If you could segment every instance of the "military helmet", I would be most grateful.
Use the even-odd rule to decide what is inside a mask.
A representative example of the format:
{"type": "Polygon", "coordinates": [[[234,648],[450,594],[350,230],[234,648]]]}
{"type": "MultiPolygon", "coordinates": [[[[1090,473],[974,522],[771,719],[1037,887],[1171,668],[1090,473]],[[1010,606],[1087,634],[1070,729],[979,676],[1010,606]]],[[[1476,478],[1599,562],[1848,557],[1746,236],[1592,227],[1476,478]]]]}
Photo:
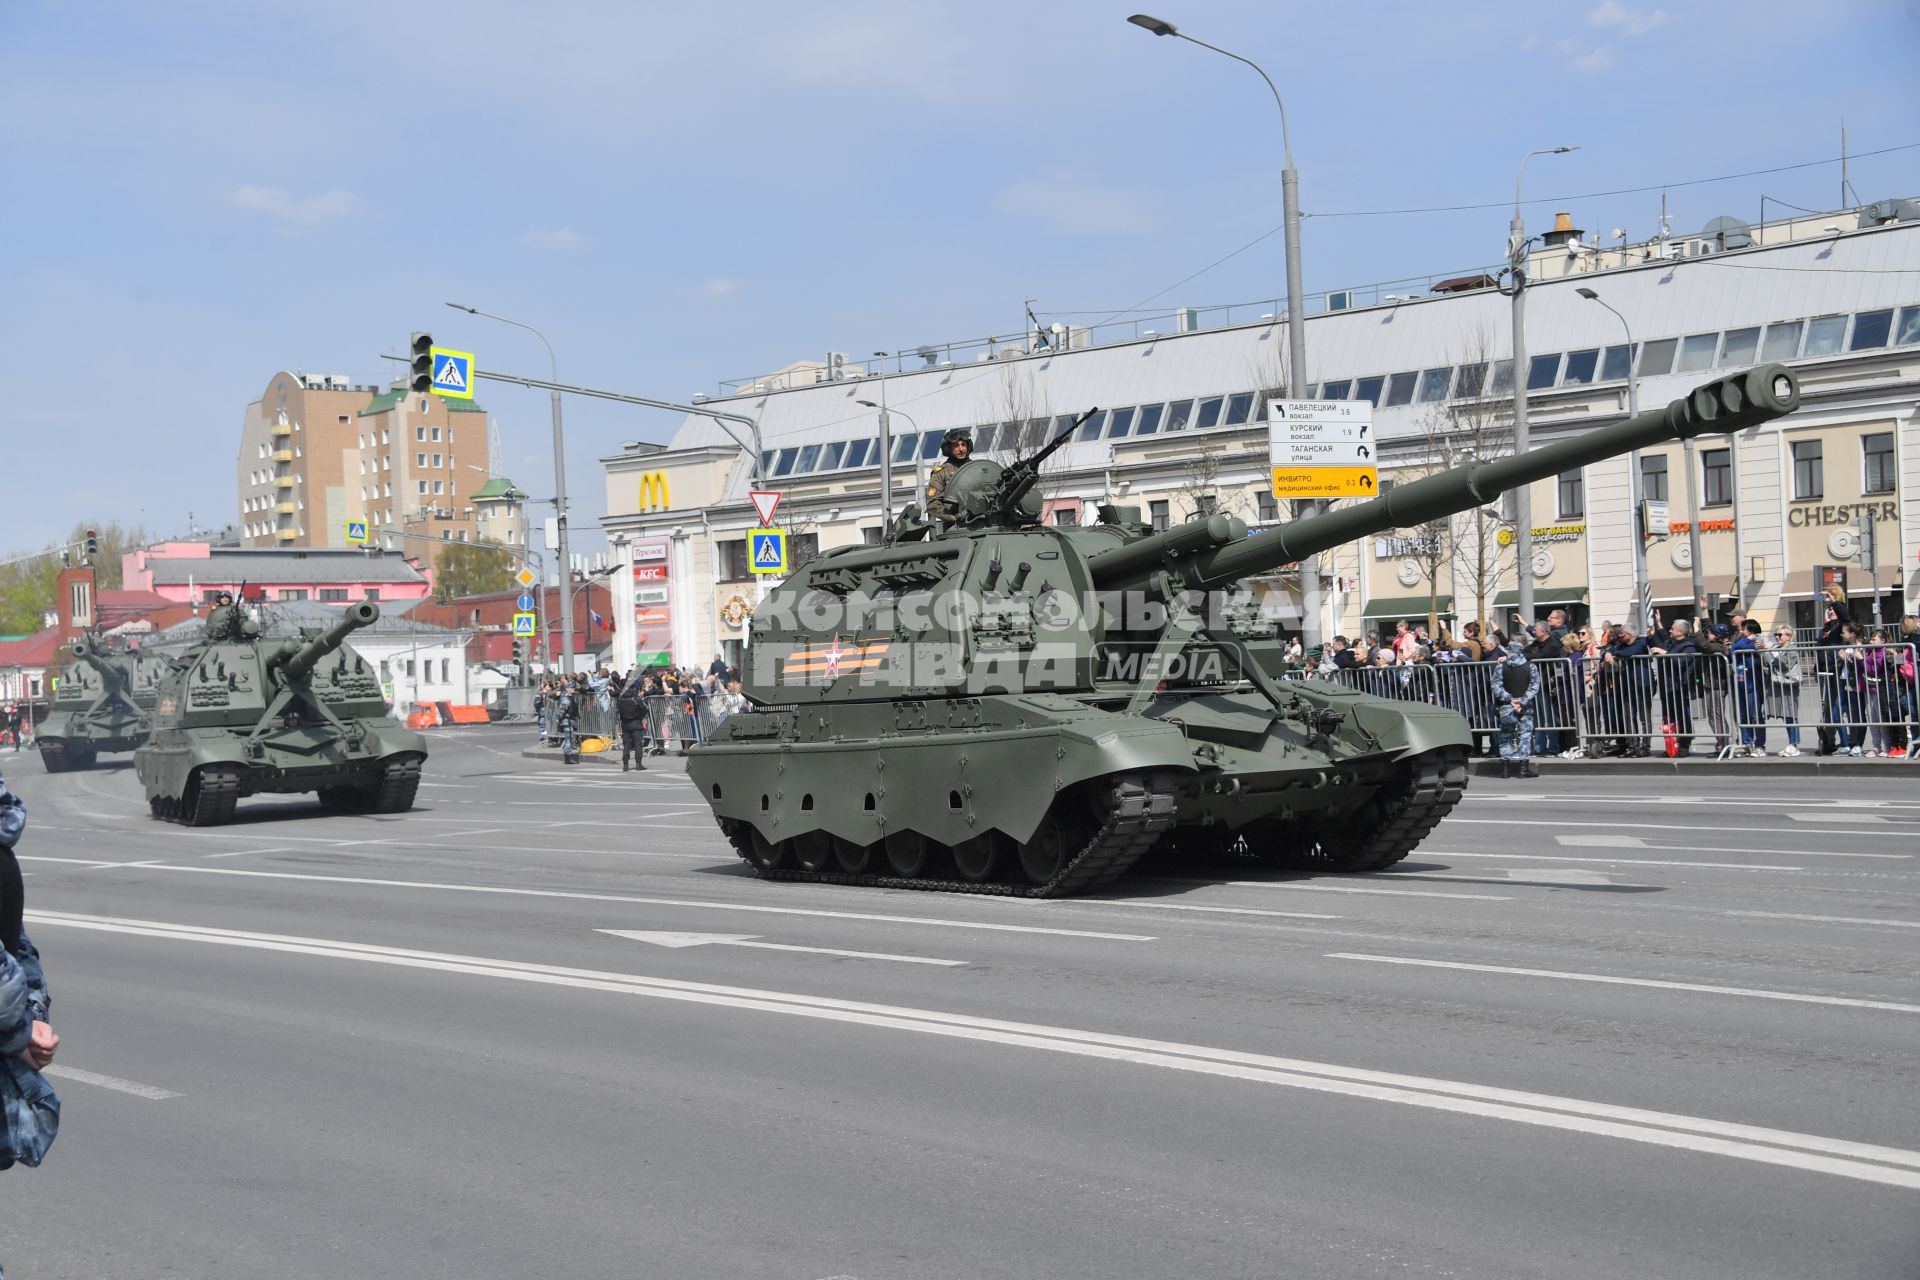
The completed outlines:
{"type": "Polygon", "coordinates": [[[941,446],[941,453],[943,457],[952,458],[952,447],[957,443],[964,442],[968,447],[971,454],[974,445],[972,429],[968,427],[960,427],[947,430],[943,436],[941,446]]]}

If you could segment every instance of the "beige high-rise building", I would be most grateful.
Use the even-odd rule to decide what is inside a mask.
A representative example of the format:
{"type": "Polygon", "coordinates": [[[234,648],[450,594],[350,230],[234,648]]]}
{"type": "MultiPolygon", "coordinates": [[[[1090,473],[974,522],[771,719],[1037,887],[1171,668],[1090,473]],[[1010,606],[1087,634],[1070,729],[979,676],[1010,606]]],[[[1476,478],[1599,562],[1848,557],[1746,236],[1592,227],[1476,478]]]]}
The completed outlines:
{"type": "Polygon", "coordinates": [[[349,522],[365,521],[369,539],[391,534],[393,547],[426,561],[437,557],[423,542],[478,542],[484,532],[473,496],[489,482],[488,420],[484,409],[475,403],[350,382],[346,377],[281,371],[273,376],[262,396],[246,408],[236,466],[242,546],[347,547],[349,522]]]}

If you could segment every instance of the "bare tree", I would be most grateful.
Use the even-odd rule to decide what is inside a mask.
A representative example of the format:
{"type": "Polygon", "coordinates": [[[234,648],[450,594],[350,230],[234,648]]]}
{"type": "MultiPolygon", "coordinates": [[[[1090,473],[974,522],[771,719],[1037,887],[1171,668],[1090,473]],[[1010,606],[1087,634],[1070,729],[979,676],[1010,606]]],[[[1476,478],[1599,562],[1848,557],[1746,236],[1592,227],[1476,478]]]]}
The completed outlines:
{"type": "MultiPolygon", "coordinates": [[[[1513,450],[1511,403],[1490,334],[1483,329],[1469,335],[1460,357],[1454,360],[1455,380],[1448,400],[1431,403],[1418,421],[1423,475],[1509,456],[1513,450]]],[[[1499,515],[1477,507],[1409,532],[1428,546],[1410,557],[1420,564],[1428,579],[1431,614],[1437,601],[1439,572],[1450,565],[1474,606],[1473,614],[1484,634],[1489,627],[1489,604],[1514,565],[1511,540],[1499,537],[1499,515]]]]}

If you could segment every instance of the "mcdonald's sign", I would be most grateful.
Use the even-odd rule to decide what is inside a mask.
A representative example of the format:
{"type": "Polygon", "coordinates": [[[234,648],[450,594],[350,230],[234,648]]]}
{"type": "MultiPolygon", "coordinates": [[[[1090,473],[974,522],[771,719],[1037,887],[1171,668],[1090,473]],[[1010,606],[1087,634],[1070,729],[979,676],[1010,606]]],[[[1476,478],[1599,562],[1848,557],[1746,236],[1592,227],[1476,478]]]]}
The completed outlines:
{"type": "Polygon", "coordinates": [[[639,481],[638,506],[641,511],[666,510],[671,507],[669,481],[666,472],[654,471],[643,474],[639,481]]]}

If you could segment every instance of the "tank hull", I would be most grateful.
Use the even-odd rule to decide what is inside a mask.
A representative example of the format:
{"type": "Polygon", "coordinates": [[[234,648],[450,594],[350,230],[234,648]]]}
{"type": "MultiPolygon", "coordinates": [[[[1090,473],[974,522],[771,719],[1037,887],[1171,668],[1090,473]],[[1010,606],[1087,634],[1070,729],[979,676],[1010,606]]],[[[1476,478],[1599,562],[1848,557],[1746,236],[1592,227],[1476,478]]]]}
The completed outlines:
{"type": "Polygon", "coordinates": [[[255,794],[318,794],[329,807],[346,811],[399,812],[411,807],[427,745],[419,734],[391,725],[370,730],[355,740],[298,729],[257,739],[227,729],[165,730],[156,733],[134,753],[135,770],[154,815],[195,825],[214,825],[232,817],[232,803],[255,794]],[[223,801],[201,812],[196,802],[217,792],[223,801]]]}

